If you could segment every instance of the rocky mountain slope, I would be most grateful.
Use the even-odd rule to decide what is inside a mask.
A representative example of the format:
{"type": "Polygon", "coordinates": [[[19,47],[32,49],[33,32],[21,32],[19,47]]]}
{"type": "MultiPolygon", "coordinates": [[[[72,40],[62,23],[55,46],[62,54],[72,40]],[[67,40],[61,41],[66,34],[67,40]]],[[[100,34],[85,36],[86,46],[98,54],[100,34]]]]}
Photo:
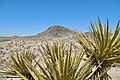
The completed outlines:
{"type": "Polygon", "coordinates": [[[69,36],[73,33],[70,32],[73,32],[69,29],[61,26],[52,26],[48,28],[48,29],[41,33],[37,33],[39,34],[35,36],[45,37],[43,36],[50,37],[62,37],[69,36]]]}
{"type": "Polygon", "coordinates": [[[45,41],[43,42],[55,39],[64,38],[72,36],[72,32],[75,32],[67,28],[60,26],[52,26],[50,27],[46,30],[42,32],[37,34],[38,35],[30,36],[25,36],[19,37],[21,36],[6,37],[0,37],[0,42],[8,41],[13,40],[11,41],[16,40],[14,41],[19,40],[17,41],[22,40],[35,40],[33,41],[38,40],[42,42],[45,41]]]}

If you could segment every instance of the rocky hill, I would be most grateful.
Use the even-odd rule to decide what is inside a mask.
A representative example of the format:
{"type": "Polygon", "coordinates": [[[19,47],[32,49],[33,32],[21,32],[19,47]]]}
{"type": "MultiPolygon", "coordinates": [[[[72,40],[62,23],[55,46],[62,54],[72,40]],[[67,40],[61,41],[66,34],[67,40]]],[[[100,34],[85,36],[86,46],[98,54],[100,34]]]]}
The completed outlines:
{"type": "Polygon", "coordinates": [[[38,35],[30,36],[19,36],[5,37],[0,37],[0,42],[11,41],[22,41],[20,40],[27,41],[25,40],[30,41],[32,41],[30,40],[35,41],[39,41],[43,42],[52,40],[56,39],[60,39],[67,38],[73,35],[72,34],[73,31],[67,28],[60,26],[52,26],[50,27],[46,30],[42,32],[37,34],[38,35]]]}
{"type": "Polygon", "coordinates": [[[46,30],[44,32],[38,33],[39,34],[35,36],[44,37],[52,37],[50,38],[59,37],[63,37],[70,36],[72,34],[72,30],[69,29],[61,26],[52,26],[50,27],[46,30]]]}

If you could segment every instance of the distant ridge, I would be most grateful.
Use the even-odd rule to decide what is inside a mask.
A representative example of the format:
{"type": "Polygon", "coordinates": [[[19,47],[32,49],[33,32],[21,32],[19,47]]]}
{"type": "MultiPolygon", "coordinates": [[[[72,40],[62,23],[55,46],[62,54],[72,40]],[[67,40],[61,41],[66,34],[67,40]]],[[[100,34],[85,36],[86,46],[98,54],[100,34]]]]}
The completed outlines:
{"type": "Polygon", "coordinates": [[[44,37],[52,37],[50,38],[57,37],[61,37],[70,36],[72,34],[72,30],[69,29],[62,26],[52,26],[50,27],[46,30],[44,32],[38,33],[39,34],[35,36],[44,37]]]}
{"type": "Polygon", "coordinates": [[[36,34],[38,35],[26,36],[12,36],[8,37],[10,36],[6,37],[0,37],[0,41],[4,41],[9,40],[9,41],[16,40],[38,40],[42,42],[48,41],[57,40],[67,39],[73,36],[73,32],[75,31],[69,29],[62,26],[52,26],[50,27],[44,31],[40,33],[36,34]]]}

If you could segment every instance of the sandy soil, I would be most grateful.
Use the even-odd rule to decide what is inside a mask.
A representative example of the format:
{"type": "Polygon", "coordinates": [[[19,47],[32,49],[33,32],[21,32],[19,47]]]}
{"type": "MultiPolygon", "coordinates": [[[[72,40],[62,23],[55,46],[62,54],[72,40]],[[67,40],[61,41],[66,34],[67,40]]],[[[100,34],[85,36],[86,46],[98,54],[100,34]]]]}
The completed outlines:
{"type": "Polygon", "coordinates": [[[120,67],[113,67],[115,68],[111,68],[108,72],[108,73],[112,78],[112,80],[120,80],[120,67]]]}

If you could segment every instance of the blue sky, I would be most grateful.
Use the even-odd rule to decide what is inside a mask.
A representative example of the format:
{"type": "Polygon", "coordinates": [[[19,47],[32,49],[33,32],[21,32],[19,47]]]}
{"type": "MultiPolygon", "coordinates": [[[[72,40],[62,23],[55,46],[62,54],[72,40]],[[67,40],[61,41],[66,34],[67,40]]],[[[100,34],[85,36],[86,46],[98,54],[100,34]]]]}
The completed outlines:
{"type": "Polygon", "coordinates": [[[84,32],[85,32],[88,30],[88,26],[90,26],[90,21],[92,20],[93,22],[97,21],[98,16],[105,25],[107,17],[109,20],[109,22],[112,29],[114,29],[118,21],[119,19],[120,21],[120,0],[0,0],[0,36],[14,36],[12,35],[27,36],[34,35],[45,30],[49,27],[55,25],[60,25],[68,28],[73,30],[78,29],[79,29],[84,32]]]}

